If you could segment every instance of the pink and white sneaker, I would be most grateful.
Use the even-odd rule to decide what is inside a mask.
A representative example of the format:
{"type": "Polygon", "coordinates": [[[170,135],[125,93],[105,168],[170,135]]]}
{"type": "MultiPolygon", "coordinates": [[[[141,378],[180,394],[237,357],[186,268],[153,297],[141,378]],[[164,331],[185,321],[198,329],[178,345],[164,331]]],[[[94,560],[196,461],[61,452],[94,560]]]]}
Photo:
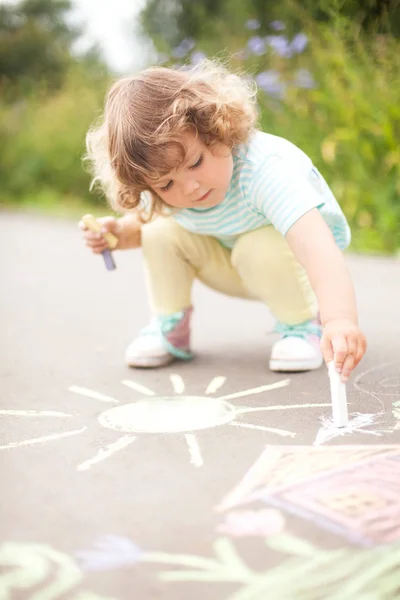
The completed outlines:
{"type": "Polygon", "coordinates": [[[319,320],[311,320],[295,325],[287,325],[279,322],[274,330],[280,332],[282,338],[273,344],[269,365],[271,371],[278,372],[298,372],[319,369],[323,363],[323,356],[320,347],[320,340],[322,332],[322,328],[319,320]]]}
{"type": "Polygon", "coordinates": [[[139,368],[155,368],[168,365],[177,359],[190,360],[193,356],[190,350],[190,320],[193,309],[190,307],[183,311],[164,316],[158,316],[146,327],[140,331],[139,335],[128,347],[125,354],[125,361],[128,366],[139,368]]]}

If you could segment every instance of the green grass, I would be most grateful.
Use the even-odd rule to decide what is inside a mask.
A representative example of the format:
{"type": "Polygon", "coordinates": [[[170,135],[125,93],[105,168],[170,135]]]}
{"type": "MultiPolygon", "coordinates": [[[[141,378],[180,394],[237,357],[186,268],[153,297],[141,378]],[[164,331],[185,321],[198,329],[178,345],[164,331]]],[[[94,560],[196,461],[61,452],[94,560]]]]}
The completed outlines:
{"type": "Polygon", "coordinates": [[[15,212],[21,212],[46,216],[53,216],[70,220],[78,220],[85,214],[92,214],[96,217],[99,217],[114,214],[104,201],[99,200],[97,204],[92,203],[83,198],[66,196],[61,198],[54,195],[42,195],[32,195],[19,198],[18,201],[8,200],[0,201],[0,209],[15,212]]]}

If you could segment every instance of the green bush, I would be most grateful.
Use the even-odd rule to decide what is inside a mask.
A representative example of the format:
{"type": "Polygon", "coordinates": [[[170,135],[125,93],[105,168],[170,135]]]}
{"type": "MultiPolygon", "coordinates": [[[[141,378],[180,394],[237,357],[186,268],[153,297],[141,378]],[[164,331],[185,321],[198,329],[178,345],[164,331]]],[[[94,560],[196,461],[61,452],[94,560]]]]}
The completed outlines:
{"type": "Polygon", "coordinates": [[[1,202],[27,202],[31,204],[34,200],[48,205],[55,203],[67,204],[72,199],[81,199],[94,202],[94,198],[89,192],[90,179],[82,166],[82,157],[85,151],[85,133],[96,116],[101,112],[105,90],[108,84],[103,77],[99,79],[89,78],[87,73],[77,68],[69,73],[64,84],[58,91],[50,93],[43,87],[11,104],[3,104],[0,108],[0,132],[3,142],[0,148],[0,174],[2,182],[0,197],[1,202]]]}
{"type": "MultiPolygon", "coordinates": [[[[245,21],[253,16],[238,0],[226,0],[224,15],[213,23],[213,35],[205,33],[181,61],[194,62],[199,51],[208,56],[220,56],[228,61],[230,67],[249,74],[259,83],[260,122],[263,130],[287,138],[300,147],[310,156],[326,178],[349,220],[353,233],[352,248],[365,251],[394,253],[400,248],[400,40],[389,34],[364,34],[357,21],[341,16],[332,19],[328,24],[312,20],[297,4],[287,0],[281,4],[285,22],[273,23],[264,27],[254,19],[250,25],[245,21]],[[297,51],[290,51],[299,33],[297,51]],[[221,52],[221,48],[227,48],[230,52],[221,52]]],[[[185,52],[184,41],[171,51],[170,62],[176,64],[176,56],[185,52]]]]}
{"type": "MultiPolygon", "coordinates": [[[[200,51],[209,56],[221,55],[221,50],[226,49],[230,66],[248,73],[258,81],[262,128],[271,133],[285,137],[303,149],[313,160],[328,181],[345,212],[353,231],[353,250],[395,253],[400,247],[400,41],[389,34],[364,33],[356,21],[340,16],[327,22],[314,20],[290,0],[284,0],[274,17],[283,19],[285,28],[276,30],[265,18],[260,28],[252,30],[245,22],[252,17],[251,4],[236,0],[224,0],[224,13],[198,28],[199,38],[170,49],[170,64],[195,61],[200,51]],[[271,36],[286,40],[290,46],[298,33],[305,35],[296,51],[286,53],[270,45],[271,36]]],[[[62,205],[69,207],[85,202],[97,206],[99,201],[89,190],[90,179],[82,166],[85,132],[101,110],[109,79],[103,71],[86,69],[77,65],[70,71],[59,91],[37,84],[34,94],[21,87],[18,99],[0,103],[0,152],[1,202],[34,203],[53,209],[62,205]]],[[[164,51],[168,49],[165,38],[158,46],[164,51]]],[[[7,90],[3,82],[2,97],[7,99],[7,90]]],[[[107,210],[103,201],[99,210],[107,210]]]]}
{"type": "Polygon", "coordinates": [[[262,108],[262,125],[265,130],[290,139],[310,155],[330,184],[353,229],[353,247],[364,250],[393,252],[400,248],[400,85],[400,42],[389,37],[378,37],[367,45],[354,34],[354,39],[344,38],[342,30],[319,29],[309,32],[309,49],[304,55],[277,67],[280,71],[282,80],[288,84],[284,99],[274,107],[266,94],[259,94],[262,108]],[[310,89],[291,84],[299,68],[307,69],[315,82],[315,87],[310,89]]]}

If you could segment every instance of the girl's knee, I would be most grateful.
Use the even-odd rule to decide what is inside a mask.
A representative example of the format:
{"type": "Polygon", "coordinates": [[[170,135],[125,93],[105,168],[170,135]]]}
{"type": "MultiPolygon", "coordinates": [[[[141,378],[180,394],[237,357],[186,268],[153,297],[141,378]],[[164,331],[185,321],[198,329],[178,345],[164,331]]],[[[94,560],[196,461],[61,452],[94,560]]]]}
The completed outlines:
{"type": "Polygon", "coordinates": [[[142,246],[144,251],[155,246],[159,249],[163,246],[168,245],[173,245],[179,236],[179,231],[181,228],[172,218],[166,217],[158,217],[153,221],[142,226],[142,246]]]}

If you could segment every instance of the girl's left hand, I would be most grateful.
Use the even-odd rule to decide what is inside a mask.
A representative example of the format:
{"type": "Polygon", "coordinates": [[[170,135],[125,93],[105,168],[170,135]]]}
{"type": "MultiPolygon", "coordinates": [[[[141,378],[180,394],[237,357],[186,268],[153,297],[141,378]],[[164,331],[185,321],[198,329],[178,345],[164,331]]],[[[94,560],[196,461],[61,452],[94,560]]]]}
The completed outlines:
{"type": "Polygon", "coordinates": [[[334,360],[336,369],[341,375],[342,382],[347,382],[353,369],[357,366],[365,354],[367,346],[366,338],[360,328],[349,319],[334,319],[327,322],[324,327],[321,342],[321,348],[326,364],[334,360]]]}

